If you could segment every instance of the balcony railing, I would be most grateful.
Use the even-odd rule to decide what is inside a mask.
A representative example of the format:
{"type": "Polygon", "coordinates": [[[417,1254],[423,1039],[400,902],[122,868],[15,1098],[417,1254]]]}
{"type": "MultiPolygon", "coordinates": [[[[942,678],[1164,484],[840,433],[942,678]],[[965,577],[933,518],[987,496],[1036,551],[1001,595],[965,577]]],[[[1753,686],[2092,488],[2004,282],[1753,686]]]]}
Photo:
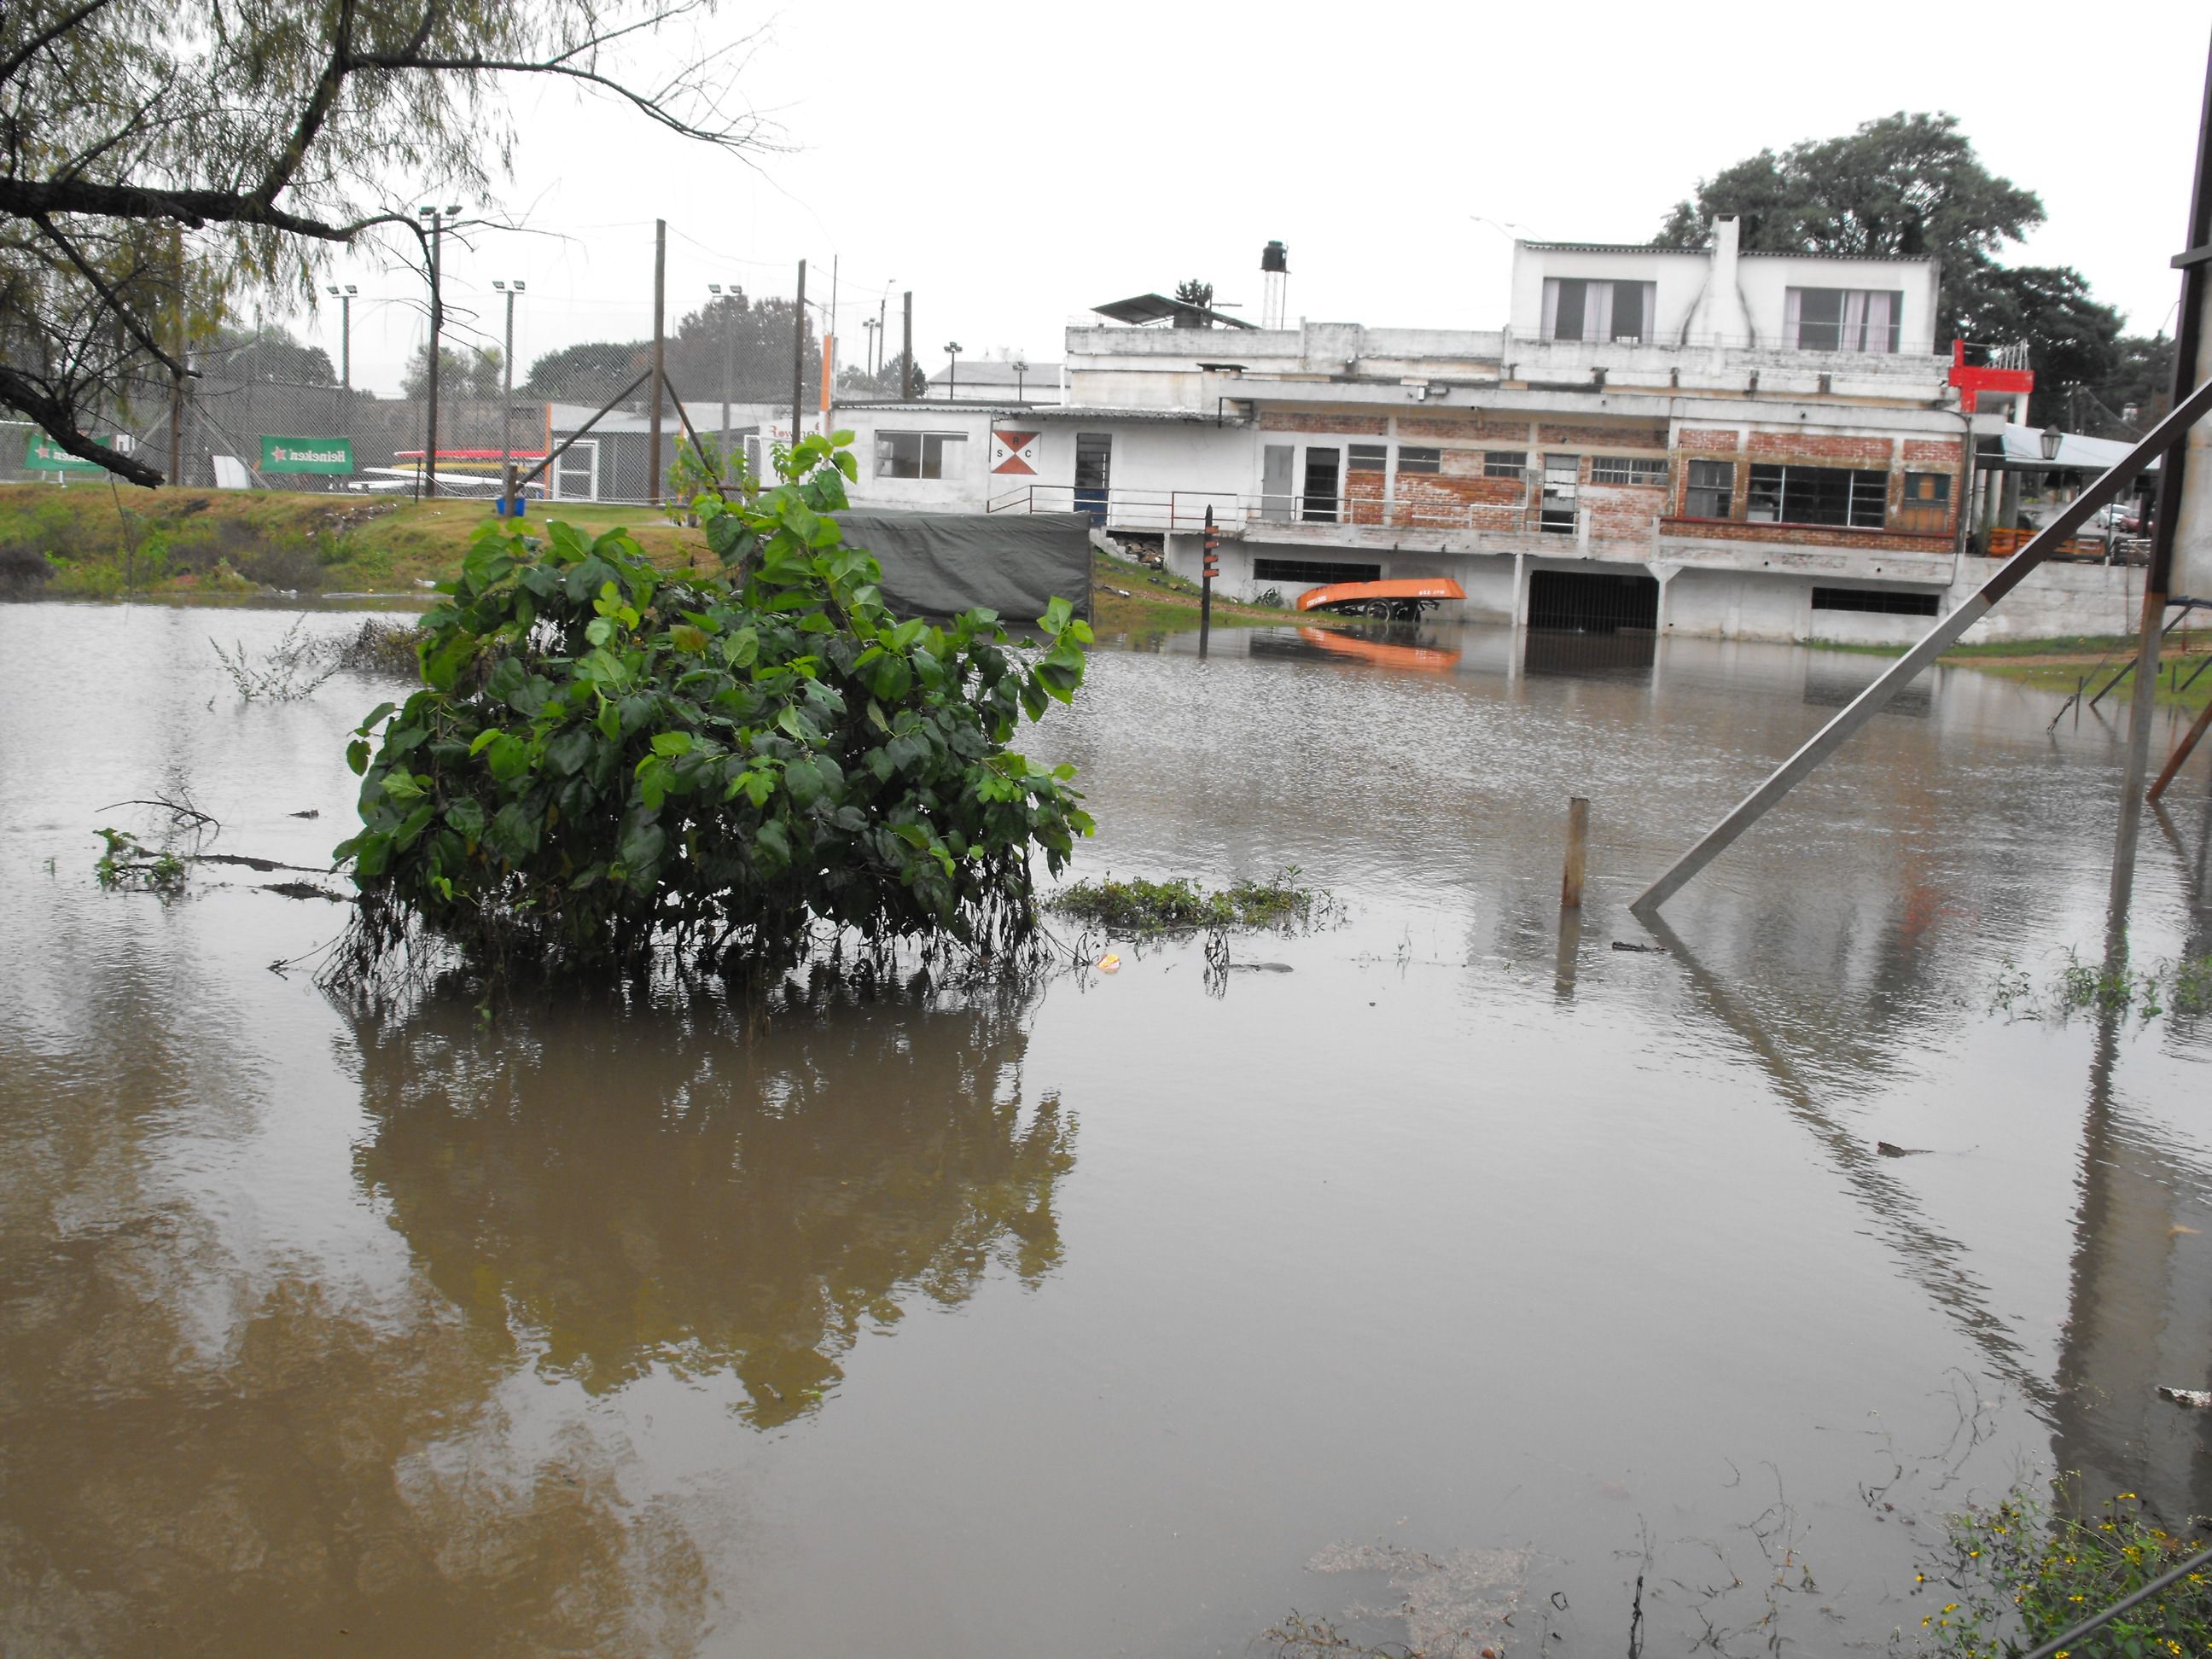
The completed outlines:
{"type": "Polygon", "coordinates": [[[1305,493],[1244,495],[1225,491],[1186,490],[1148,491],[1041,483],[1015,487],[986,501],[987,513],[1085,512],[1100,528],[1160,533],[1202,531],[1210,507],[1216,528],[1225,532],[1259,533],[1275,528],[1413,530],[1433,533],[1577,536],[1580,521],[1572,509],[1555,502],[1548,509],[1536,490],[1516,502],[1384,501],[1371,496],[1305,493]]]}

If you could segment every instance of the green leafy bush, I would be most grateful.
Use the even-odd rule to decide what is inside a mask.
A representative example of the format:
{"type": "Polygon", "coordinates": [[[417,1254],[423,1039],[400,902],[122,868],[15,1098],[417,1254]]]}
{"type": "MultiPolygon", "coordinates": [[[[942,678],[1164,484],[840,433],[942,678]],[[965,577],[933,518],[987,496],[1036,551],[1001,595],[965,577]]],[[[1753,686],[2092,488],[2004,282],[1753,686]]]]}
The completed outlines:
{"type": "Polygon", "coordinates": [[[1043,648],[1025,660],[992,613],[971,611],[943,627],[894,617],[881,602],[877,561],[841,537],[850,434],[778,453],[782,483],[732,500],[702,495],[696,502],[723,569],[662,572],[620,531],[592,540],[556,521],[541,544],[492,523],[479,531],[459,578],[421,624],[421,691],[371,714],[351,747],[363,828],[336,853],[351,862],[372,943],[387,945],[416,921],[473,950],[527,953],[551,962],[635,961],[663,944],[714,961],[790,954],[817,921],[856,930],[872,942],[945,934],[988,951],[1028,936],[1036,920],[1030,855],[1041,848],[1055,874],[1091,825],[1066,767],[1047,768],[1008,747],[1021,720],[1070,700],[1083,679],[1090,629],[1059,599],[1041,620],[1043,648]]]}
{"type": "MultiPolygon", "coordinates": [[[[1920,1621],[1924,1650],[1953,1659],[2002,1659],[2052,1638],[2179,1565],[2201,1547],[2156,1526],[2142,1513],[2134,1493],[2122,1494],[2094,1518],[2049,1513],[2031,1495],[2017,1491],[1993,1507],[1952,1517],[1941,1558],[1923,1576],[1917,1594],[1941,1595],[1942,1602],[1920,1621]]],[[[2106,1625],[2070,1650],[2070,1659],[2166,1659],[2212,1653],[2212,1574],[2191,1574],[2155,1598],[2106,1625]]]]}
{"type": "Polygon", "coordinates": [[[1229,927],[1287,929],[1312,922],[1317,905],[1324,913],[1334,908],[1330,894],[1297,885],[1297,869],[1288,866],[1266,883],[1245,878],[1224,890],[1206,890],[1188,877],[1162,882],[1107,878],[1074,883],[1052,900],[1054,908],[1111,932],[1142,933],[1229,927]]]}

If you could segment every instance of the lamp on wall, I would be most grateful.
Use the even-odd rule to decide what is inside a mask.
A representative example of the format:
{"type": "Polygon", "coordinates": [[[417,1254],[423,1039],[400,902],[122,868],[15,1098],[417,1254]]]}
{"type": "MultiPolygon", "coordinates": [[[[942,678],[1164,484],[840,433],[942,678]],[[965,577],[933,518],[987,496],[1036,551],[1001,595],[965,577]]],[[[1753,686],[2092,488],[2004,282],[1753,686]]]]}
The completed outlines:
{"type": "Polygon", "coordinates": [[[2045,428],[2039,434],[2042,458],[2047,461],[2056,461],[2065,434],[2055,423],[2045,428]]]}

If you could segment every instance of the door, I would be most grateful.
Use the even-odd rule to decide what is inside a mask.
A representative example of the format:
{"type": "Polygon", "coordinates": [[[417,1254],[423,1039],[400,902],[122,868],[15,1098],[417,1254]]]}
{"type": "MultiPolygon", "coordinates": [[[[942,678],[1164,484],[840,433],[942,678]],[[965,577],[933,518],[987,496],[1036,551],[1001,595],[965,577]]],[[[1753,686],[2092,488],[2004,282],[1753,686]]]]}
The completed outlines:
{"type": "Polygon", "coordinates": [[[1295,447],[1290,445],[1267,445],[1263,447],[1263,465],[1261,516],[1269,520],[1284,521],[1292,519],[1294,504],[1292,477],[1295,447]]]}
{"type": "Polygon", "coordinates": [[[1573,455],[1545,455],[1539,528],[1544,532],[1573,535],[1576,530],[1578,488],[1579,457],[1573,455]]]}
{"type": "Polygon", "coordinates": [[[1074,505],[1077,511],[1089,512],[1095,526],[1105,526],[1110,495],[1110,472],[1112,439],[1111,434],[1079,433],[1077,439],[1074,483],[1074,505]]]}
{"type": "Polygon", "coordinates": [[[599,441],[583,438],[575,441],[562,454],[551,471],[550,495],[557,500],[597,500],[599,496],[599,441]]]}
{"type": "Polygon", "coordinates": [[[1306,449],[1301,518],[1309,522],[1336,523],[1338,517],[1338,485],[1341,453],[1335,447],[1310,447],[1306,449]]]}

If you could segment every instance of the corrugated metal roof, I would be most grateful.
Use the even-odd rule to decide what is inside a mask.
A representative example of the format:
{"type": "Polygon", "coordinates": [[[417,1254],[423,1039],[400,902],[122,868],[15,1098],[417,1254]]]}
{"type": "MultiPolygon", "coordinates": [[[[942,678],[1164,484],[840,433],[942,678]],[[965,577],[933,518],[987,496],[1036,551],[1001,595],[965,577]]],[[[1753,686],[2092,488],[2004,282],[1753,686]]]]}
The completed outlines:
{"type": "MultiPolygon", "coordinates": [[[[1711,247],[1684,249],[1650,244],[1612,244],[1598,242],[1524,240],[1522,246],[1546,252],[1710,256],[1711,247]]],[[[1893,254],[1844,254],[1796,251],[1743,249],[1738,257],[1744,258],[1786,258],[1922,264],[1935,263],[1931,256],[1910,256],[1893,254]]]]}
{"type": "Polygon", "coordinates": [[[1062,420],[1082,419],[1170,423],[1215,423],[1218,417],[1215,411],[1172,408],[1080,405],[1043,405],[1022,411],[1027,418],[1062,420]]]}

